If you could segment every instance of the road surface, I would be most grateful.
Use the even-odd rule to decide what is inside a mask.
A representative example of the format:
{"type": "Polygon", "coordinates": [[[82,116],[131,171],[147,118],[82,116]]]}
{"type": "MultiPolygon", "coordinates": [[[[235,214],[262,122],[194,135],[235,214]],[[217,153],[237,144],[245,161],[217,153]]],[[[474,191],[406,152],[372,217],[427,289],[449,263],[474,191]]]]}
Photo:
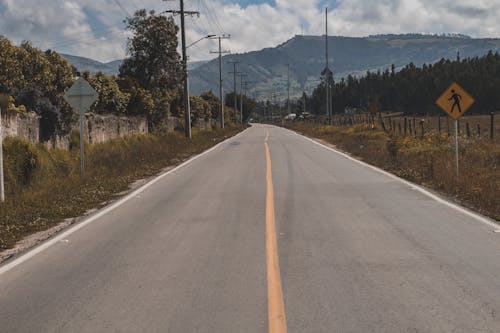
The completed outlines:
{"type": "Polygon", "coordinates": [[[431,197],[412,186],[345,157],[284,129],[257,125],[162,178],[108,212],[37,253],[18,258],[0,268],[0,332],[286,332],[500,332],[500,233],[493,233],[495,227],[431,197]]]}

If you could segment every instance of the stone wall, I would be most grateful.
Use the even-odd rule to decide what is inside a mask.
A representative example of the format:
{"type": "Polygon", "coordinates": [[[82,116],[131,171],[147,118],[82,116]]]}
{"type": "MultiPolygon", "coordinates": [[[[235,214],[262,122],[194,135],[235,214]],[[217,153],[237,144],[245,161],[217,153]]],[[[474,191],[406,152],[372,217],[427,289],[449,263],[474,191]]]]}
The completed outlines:
{"type": "MultiPolygon", "coordinates": [[[[146,118],[142,117],[121,117],[113,115],[100,115],[88,113],[84,119],[85,141],[91,144],[102,143],[118,137],[148,133],[148,123],[146,118]]],[[[2,112],[2,120],[4,136],[16,136],[32,143],[40,143],[40,117],[32,112],[24,113],[20,113],[12,111],[2,112]]],[[[69,135],[60,136],[56,134],[49,140],[43,143],[48,149],[58,149],[69,150],[70,142],[69,135]]],[[[184,127],[183,119],[179,119],[174,117],[168,117],[165,122],[167,133],[184,127]]],[[[217,122],[211,119],[207,121],[199,120],[194,122],[192,127],[202,129],[211,129],[213,125],[217,126],[217,122]]],[[[74,130],[79,130],[79,124],[74,124],[74,130]]]]}
{"type": "Polygon", "coordinates": [[[2,111],[2,115],[1,119],[3,132],[4,137],[14,136],[19,137],[24,140],[33,143],[39,143],[40,124],[40,120],[39,116],[34,113],[30,112],[26,113],[21,113],[9,110],[5,110],[7,111],[2,111]]]}
{"type": "MultiPolygon", "coordinates": [[[[85,114],[85,141],[92,144],[98,143],[102,143],[115,138],[138,134],[144,134],[148,133],[148,126],[146,118],[142,117],[120,117],[112,115],[107,115],[85,114]]],[[[32,143],[40,143],[40,117],[33,112],[23,113],[8,111],[2,113],[2,128],[4,133],[4,137],[15,136],[32,143]]],[[[70,142],[69,135],[60,136],[56,134],[49,140],[43,143],[47,148],[68,150],[70,142]]],[[[79,124],[75,124],[74,130],[79,130],[79,124]]]]}
{"type": "MultiPolygon", "coordinates": [[[[92,144],[101,143],[108,141],[114,138],[140,134],[148,134],[148,126],[146,118],[142,117],[122,117],[111,115],[107,115],[85,114],[85,141],[92,144]]],[[[75,129],[79,129],[78,125],[75,129]]]]}

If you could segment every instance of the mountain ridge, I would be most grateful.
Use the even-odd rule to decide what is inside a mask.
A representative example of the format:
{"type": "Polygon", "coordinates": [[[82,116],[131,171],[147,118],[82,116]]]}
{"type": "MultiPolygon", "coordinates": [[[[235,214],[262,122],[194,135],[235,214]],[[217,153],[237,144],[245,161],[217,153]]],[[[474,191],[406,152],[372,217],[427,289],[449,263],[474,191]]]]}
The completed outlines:
{"type": "MultiPolygon", "coordinates": [[[[462,58],[482,56],[491,51],[496,52],[500,51],[500,38],[472,38],[466,35],[452,33],[438,35],[412,33],[408,34],[386,34],[363,37],[329,36],[329,63],[336,80],[347,77],[364,75],[368,71],[388,70],[393,64],[397,69],[411,63],[417,66],[434,63],[442,59],[456,59],[458,50],[462,58]]],[[[320,74],[325,66],[325,36],[305,35],[297,35],[276,46],[238,54],[230,54],[223,57],[223,86],[226,93],[233,91],[234,77],[230,72],[234,69],[228,62],[239,61],[237,71],[247,73],[245,80],[249,81],[247,95],[259,99],[275,99],[282,100],[286,97],[288,64],[290,64],[290,88],[292,98],[301,95],[303,91],[310,93],[320,83],[320,74]]],[[[190,92],[194,94],[200,94],[206,91],[219,92],[219,76],[218,59],[211,60],[192,63],[189,67],[190,92]]],[[[68,61],[81,71],[88,70],[93,73],[100,70],[109,75],[117,75],[121,60],[105,63],[86,58],[62,54],[68,61]]],[[[241,90],[241,79],[237,77],[237,92],[241,90]]]]}
{"type": "MultiPolygon", "coordinates": [[[[329,62],[336,81],[349,75],[359,76],[369,71],[386,70],[394,64],[397,69],[411,63],[420,66],[434,63],[442,59],[456,59],[458,50],[462,58],[481,56],[491,51],[496,52],[500,51],[500,38],[472,38],[466,35],[454,34],[437,35],[419,34],[407,34],[403,35],[376,35],[361,37],[329,36],[329,62]]],[[[278,99],[284,99],[286,95],[288,63],[290,66],[291,95],[297,97],[304,91],[309,93],[318,85],[321,71],[325,68],[325,51],[324,46],[325,36],[307,36],[297,35],[278,46],[240,54],[223,56],[224,70],[224,91],[229,92],[233,91],[233,77],[227,73],[233,68],[228,65],[228,61],[240,61],[238,70],[248,74],[247,80],[252,82],[249,86],[248,95],[260,99],[271,99],[276,94],[278,99]]],[[[190,72],[191,91],[196,94],[208,90],[217,91],[219,83],[218,78],[218,61],[211,61],[190,72]]]]}

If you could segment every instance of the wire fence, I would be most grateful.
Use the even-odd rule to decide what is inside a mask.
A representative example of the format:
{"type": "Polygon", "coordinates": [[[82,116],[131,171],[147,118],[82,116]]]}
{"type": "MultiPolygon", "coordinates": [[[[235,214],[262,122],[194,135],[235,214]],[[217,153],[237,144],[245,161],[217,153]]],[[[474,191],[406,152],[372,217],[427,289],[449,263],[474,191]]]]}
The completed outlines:
{"type": "MultiPolygon", "coordinates": [[[[410,136],[423,138],[430,135],[436,135],[440,137],[450,137],[454,135],[454,120],[445,115],[433,116],[407,116],[399,114],[389,114],[379,113],[375,115],[367,113],[360,114],[348,114],[334,115],[332,118],[332,125],[337,126],[351,126],[359,124],[364,124],[373,127],[379,126],[386,132],[394,136],[410,136]]],[[[475,115],[465,115],[458,120],[458,130],[459,136],[494,143],[500,142],[500,121],[498,121],[500,113],[489,113],[491,114],[475,115]]],[[[310,121],[326,124],[330,123],[327,118],[311,120],[310,121]]]]}

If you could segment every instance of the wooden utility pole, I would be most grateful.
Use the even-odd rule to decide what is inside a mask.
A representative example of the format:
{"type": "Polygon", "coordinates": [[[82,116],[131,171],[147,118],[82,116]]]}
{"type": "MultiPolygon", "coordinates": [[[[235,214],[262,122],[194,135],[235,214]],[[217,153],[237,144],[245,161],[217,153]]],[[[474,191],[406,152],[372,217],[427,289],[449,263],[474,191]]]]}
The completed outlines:
{"type": "Polygon", "coordinates": [[[184,96],[185,122],[185,136],[190,139],[191,137],[191,117],[189,95],[188,73],[187,64],[188,59],[187,54],[186,48],[185,17],[187,15],[193,16],[195,15],[199,16],[199,12],[195,11],[184,11],[184,0],[180,0],[180,10],[168,10],[164,13],[171,13],[174,15],[179,14],[181,23],[181,38],[182,56],[183,74],[184,96]]]}

